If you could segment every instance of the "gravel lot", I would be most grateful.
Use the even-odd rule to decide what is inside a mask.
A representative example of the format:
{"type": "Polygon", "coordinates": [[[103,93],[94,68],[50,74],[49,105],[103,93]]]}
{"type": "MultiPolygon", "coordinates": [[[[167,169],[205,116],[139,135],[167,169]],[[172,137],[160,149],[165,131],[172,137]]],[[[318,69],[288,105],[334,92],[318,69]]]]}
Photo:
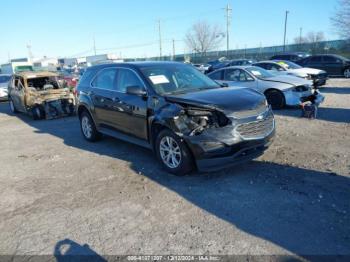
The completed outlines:
{"type": "Polygon", "coordinates": [[[213,174],[195,174],[181,178],[165,173],[148,150],[109,138],[95,144],[87,143],[81,136],[77,117],[45,121],[34,121],[25,115],[12,116],[6,103],[0,104],[0,130],[1,144],[0,165],[0,254],[21,255],[54,254],[64,244],[71,244],[70,252],[95,252],[101,256],[131,254],[203,254],[296,255],[302,257],[308,255],[319,255],[350,254],[350,80],[332,79],[323,91],[327,99],[320,109],[317,120],[301,119],[298,109],[288,109],[276,113],[277,135],[274,143],[264,156],[255,161],[213,174]]]}

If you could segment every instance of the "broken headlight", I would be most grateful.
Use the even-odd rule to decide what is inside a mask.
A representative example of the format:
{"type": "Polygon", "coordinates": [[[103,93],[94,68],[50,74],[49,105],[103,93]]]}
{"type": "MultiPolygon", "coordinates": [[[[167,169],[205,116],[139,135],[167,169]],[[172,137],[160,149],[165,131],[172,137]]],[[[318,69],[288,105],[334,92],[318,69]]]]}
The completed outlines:
{"type": "Polygon", "coordinates": [[[230,121],[223,113],[215,111],[209,111],[193,109],[188,109],[187,111],[186,109],[187,122],[187,126],[192,130],[190,134],[191,136],[201,134],[205,129],[210,128],[216,128],[223,127],[229,124],[231,122],[230,121]]]}
{"type": "Polygon", "coordinates": [[[303,85],[305,86],[297,86],[292,89],[292,91],[297,92],[305,92],[310,90],[310,88],[311,87],[307,86],[303,85]]]}

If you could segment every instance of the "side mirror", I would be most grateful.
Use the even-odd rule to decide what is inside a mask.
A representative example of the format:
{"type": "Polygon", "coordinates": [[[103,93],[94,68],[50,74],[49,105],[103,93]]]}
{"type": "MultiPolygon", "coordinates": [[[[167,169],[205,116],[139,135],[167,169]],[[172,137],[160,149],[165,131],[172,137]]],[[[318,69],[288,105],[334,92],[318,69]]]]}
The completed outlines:
{"type": "Polygon", "coordinates": [[[143,87],[137,86],[128,86],[126,89],[126,93],[132,95],[142,96],[146,96],[147,94],[147,93],[143,87]]]}
{"type": "Polygon", "coordinates": [[[220,83],[220,86],[226,88],[230,86],[226,83],[220,83]]]}

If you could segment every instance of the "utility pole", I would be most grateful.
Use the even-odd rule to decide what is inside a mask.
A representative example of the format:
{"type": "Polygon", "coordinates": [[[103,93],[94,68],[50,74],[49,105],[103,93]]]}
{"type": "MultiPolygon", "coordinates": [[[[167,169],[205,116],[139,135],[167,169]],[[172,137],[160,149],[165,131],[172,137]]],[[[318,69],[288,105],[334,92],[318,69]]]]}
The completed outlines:
{"type": "Polygon", "coordinates": [[[286,41],[287,27],[288,17],[289,11],[286,11],[285,17],[285,21],[284,34],[284,39],[283,50],[285,53],[286,49],[286,41]]]}
{"type": "Polygon", "coordinates": [[[302,35],[303,29],[301,26],[300,31],[299,43],[301,46],[302,42],[302,35]]]}
{"type": "Polygon", "coordinates": [[[31,44],[29,44],[31,43],[27,44],[28,54],[28,58],[29,62],[32,62],[33,60],[33,56],[31,48],[32,48],[31,44]]]}
{"type": "Polygon", "coordinates": [[[158,22],[159,38],[159,47],[160,61],[162,58],[162,41],[161,26],[161,21],[159,18],[158,22]]]}
{"type": "Polygon", "coordinates": [[[93,47],[95,57],[97,54],[96,49],[96,45],[95,36],[93,36],[93,47]]]}
{"type": "Polygon", "coordinates": [[[173,44],[173,60],[175,60],[175,39],[172,40],[173,44]]]}
{"type": "Polygon", "coordinates": [[[230,29],[232,13],[232,9],[228,3],[225,9],[226,13],[225,17],[226,15],[226,33],[227,43],[226,54],[227,56],[230,48],[230,29]]]}

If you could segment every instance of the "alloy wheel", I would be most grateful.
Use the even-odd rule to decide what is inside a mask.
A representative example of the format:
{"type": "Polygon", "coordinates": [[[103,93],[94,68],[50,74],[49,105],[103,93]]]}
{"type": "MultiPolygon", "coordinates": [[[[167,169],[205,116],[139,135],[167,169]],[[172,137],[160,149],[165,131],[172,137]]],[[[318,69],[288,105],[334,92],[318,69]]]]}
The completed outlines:
{"type": "Polygon", "coordinates": [[[344,72],[345,79],[346,78],[350,78],[350,69],[346,69],[344,72]]]}
{"type": "Polygon", "coordinates": [[[86,138],[90,139],[92,136],[92,126],[90,122],[90,120],[87,116],[83,116],[81,120],[81,124],[83,133],[86,138]]]}
{"type": "Polygon", "coordinates": [[[160,155],[163,162],[166,166],[172,169],[177,168],[180,164],[182,159],[180,146],[178,144],[173,138],[169,136],[166,136],[162,138],[159,147],[160,145],[160,155]]]}

